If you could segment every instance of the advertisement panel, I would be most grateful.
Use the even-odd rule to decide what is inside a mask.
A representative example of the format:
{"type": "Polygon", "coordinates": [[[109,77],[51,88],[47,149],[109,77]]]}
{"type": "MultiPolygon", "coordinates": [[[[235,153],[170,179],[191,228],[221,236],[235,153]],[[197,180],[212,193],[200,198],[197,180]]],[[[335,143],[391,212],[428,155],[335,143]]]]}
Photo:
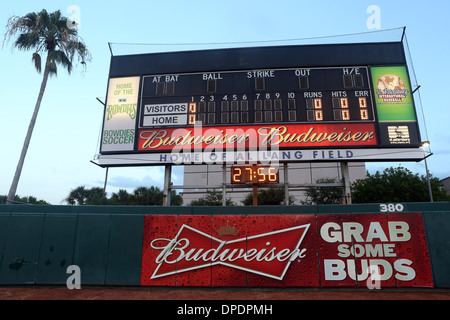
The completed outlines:
{"type": "Polygon", "coordinates": [[[378,115],[378,119],[380,122],[387,121],[416,121],[415,109],[414,108],[412,93],[406,66],[391,66],[387,67],[371,67],[372,80],[375,96],[376,107],[378,115]]]}
{"type": "Polygon", "coordinates": [[[418,213],[404,213],[400,214],[388,213],[390,214],[334,215],[318,215],[317,226],[320,233],[321,246],[319,263],[322,267],[321,280],[322,287],[350,286],[413,287],[429,287],[432,283],[431,271],[422,219],[422,215],[418,213]]]}
{"type": "Polygon", "coordinates": [[[126,151],[134,151],[135,130],[140,77],[126,77],[124,78],[110,78],[109,83],[104,118],[101,145],[101,152],[126,151]]]}
{"type": "Polygon", "coordinates": [[[252,150],[276,146],[281,149],[285,148],[306,147],[339,147],[372,146],[377,145],[375,128],[373,123],[361,124],[356,123],[350,124],[337,124],[336,123],[311,125],[307,124],[299,124],[247,126],[231,126],[218,128],[202,127],[198,128],[164,129],[140,130],[138,145],[139,151],[146,151],[181,150],[190,152],[196,150],[239,150],[252,150]]]}
{"type": "Polygon", "coordinates": [[[145,216],[141,277],[141,286],[259,287],[377,287],[433,287],[432,275],[421,213],[332,215],[263,215],[241,216],[233,215],[196,216],[151,215],[145,216]]]}

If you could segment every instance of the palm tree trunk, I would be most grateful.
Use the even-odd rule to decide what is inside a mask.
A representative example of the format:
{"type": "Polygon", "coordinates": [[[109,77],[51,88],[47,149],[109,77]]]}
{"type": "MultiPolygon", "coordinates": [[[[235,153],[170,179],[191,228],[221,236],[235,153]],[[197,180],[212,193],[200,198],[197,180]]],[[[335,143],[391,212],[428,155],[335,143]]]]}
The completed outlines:
{"type": "Polygon", "coordinates": [[[45,90],[49,74],[49,61],[47,57],[43,78],[35,107],[28,129],[24,142],[21,154],[17,165],[16,170],[10,189],[7,200],[7,204],[14,203],[14,200],[24,162],[30,142],[31,138],[34,128],[41,103],[45,90]]]}

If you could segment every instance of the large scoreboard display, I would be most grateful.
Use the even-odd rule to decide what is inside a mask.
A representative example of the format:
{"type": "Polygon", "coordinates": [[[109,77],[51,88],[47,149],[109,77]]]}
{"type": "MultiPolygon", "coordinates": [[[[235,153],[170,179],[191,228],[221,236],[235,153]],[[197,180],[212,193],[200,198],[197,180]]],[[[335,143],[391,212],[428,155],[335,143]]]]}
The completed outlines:
{"type": "Polygon", "coordinates": [[[279,161],[362,161],[417,160],[421,158],[419,129],[402,43],[366,43],[360,44],[241,48],[123,56],[112,56],[100,151],[98,163],[103,166],[113,166],[208,163],[242,163],[275,159],[279,161]]]}

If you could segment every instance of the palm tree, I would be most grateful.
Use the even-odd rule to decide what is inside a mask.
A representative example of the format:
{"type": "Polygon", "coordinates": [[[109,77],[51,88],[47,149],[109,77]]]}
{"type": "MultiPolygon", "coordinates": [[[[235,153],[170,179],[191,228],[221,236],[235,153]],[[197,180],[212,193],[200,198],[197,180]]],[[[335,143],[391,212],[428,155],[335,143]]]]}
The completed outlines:
{"type": "Polygon", "coordinates": [[[111,198],[113,204],[118,205],[130,205],[131,203],[132,195],[130,195],[125,189],[121,189],[116,193],[112,193],[111,198]]]}
{"type": "Polygon", "coordinates": [[[78,32],[70,20],[62,16],[59,10],[49,14],[45,9],[41,11],[29,13],[23,17],[17,16],[12,16],[8,21],[4,38],[4,42],[9,40],[14,36],[18,35],[14,42],[13,47],[23,51],[33,49],[32,60],[37,71],[40,73],[42,69],[42,54],[46,54],[44,66],[43,78],[33,114],[28,129],[11,187],[8,196],[7,203],[12,203],[14,199],[26,155],[45,89],[49,75],[57,75],[57,65],[64,67],[70,75],[73,67],[73,61],[76,55],[79,62],[86,67],[86,61],[91,61],[91,56],[87,48],[82,39],[78,36],[78,32]]]}
{"type": "Polygon", "coordinates": [[[150,188],[146,187],[139,187],[134,190],[133,194],[134,200],[136,205],[162,205],[163,203],[163,191],[161,190],[157,187],[151,186],[150,188]]]}
{"type": "Polygon", "coordinates": [[[86,186],[80,186],[76,188],[71,190],[69,194],[63,201],[64,201],[71,205],[75,205],[76,204],[81,205],[85,204],[87,198],[88,192],[88,190],[84,187],[86,186]]]}

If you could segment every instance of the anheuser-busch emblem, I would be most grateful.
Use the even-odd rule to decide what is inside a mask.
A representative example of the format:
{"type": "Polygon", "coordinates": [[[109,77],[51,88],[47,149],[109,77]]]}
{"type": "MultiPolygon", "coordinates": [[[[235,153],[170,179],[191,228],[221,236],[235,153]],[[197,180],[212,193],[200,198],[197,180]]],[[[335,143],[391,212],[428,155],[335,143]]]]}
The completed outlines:
{"type": "MultiPolygon", "coordinates": [[[[306,224],[251,236],[225,241],[198,230],[184,223],[173,239],[157,238],[151,241],[150,245],[152,249],[160,251],[155,261],[157,266],[150,279],[153,279],[216,265],[223,265],[279,280],[282,280],[292,261],[304,258],[306,254],[306,248],[300,248],[303,239],[311,224],[306,224]]],[[[233,232],[231,227],[229,232],[233,232]]]]}

